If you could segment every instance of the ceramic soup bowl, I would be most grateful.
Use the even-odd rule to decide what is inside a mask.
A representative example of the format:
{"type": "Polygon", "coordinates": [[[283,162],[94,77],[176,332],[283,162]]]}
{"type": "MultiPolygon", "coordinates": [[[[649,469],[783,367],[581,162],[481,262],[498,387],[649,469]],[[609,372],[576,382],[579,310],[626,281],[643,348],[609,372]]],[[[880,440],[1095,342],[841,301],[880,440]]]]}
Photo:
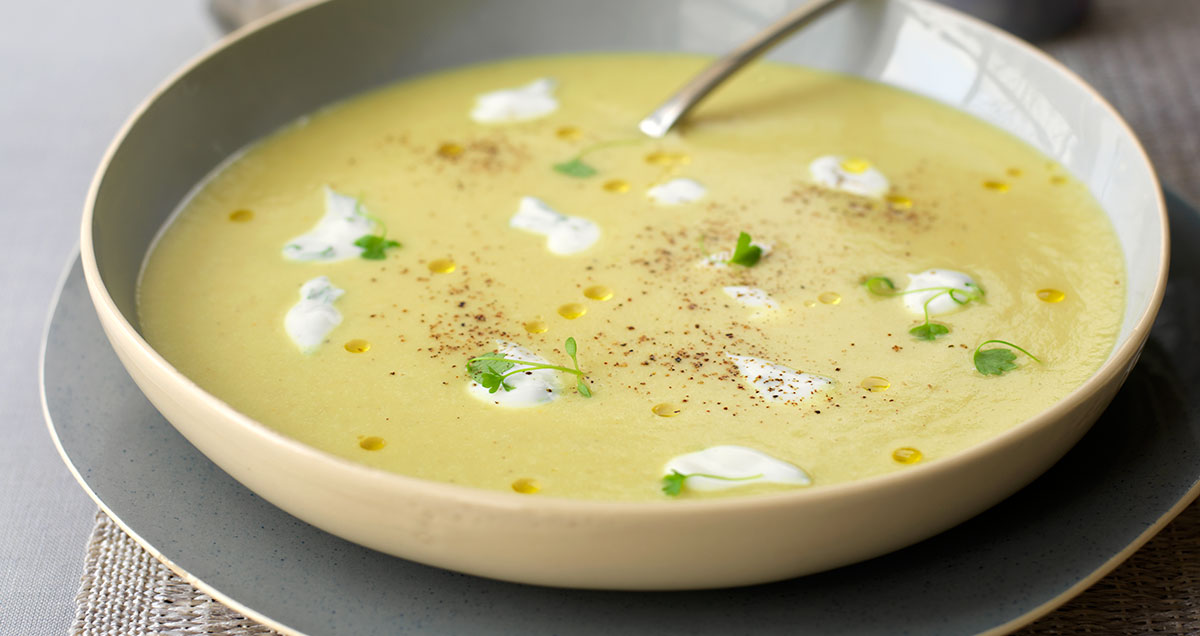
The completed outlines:
{"type": "Polygon", "coordinates": [[[924,1],[857,0],[843,5],[774,51],[771,58],[870,78],[945,102],[1009,131],[1060,162],[1089,187],[1115,225],[1127,263],[1127,304],[1119,339],[1108,360],[1088,381],[1044,412],[985,443],[908,470],[855,482],[765,496],[654,503],[598,503],[479,490],[378,471],[305,446],[253,421],[197,387],[152,349],[139,333],[134,300],[139,270],[155,234],[195,185],[232,154],[291,120],[348,96],[409,76],[491,59],[579,51],[661,50],[716,54],[726,51],[783,13],[789,3],[775,0],[539,0],[411,2],[338,0],[304,6],[222,42],[166,82],[129,121],[103,161],[89,197],[82,225],[82,261],[92,299],[109,340],[132,377],[163,415],[204,454],[247,487],[286,511],[333,534],[381,551],[428,564],[494,578],[546,585],[620,589],[683,589],[752,584],[802,575],[876,556],[934,535],[984,510],[1033,480],[1071,447],[1105,408],[1137,359],[1164,291],[1167,257],[1167,220],[1155,175],[1137,140],[1113,109],[1072,73],[1021,41],[967,17],[924,1]]]}

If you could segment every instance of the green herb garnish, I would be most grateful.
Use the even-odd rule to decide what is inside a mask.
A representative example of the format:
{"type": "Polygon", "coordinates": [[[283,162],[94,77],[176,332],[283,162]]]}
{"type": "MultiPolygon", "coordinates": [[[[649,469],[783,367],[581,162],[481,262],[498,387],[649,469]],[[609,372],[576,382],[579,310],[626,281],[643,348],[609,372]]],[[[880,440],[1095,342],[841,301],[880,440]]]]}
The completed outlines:
{"type": "Polygon", "coordinates": [[[924,319],[922,323],[910,329],[909,333],[918,339],[932,341],[950,332],[948,325],[932,322],[929,313],[929,304],[934,300],[942,296],[946,295],[957,304],[964,305],[972,301],[983,299],[984,293],[982,289],[970,283],[965,283],[969,290],[965,290],[955,287],[935,287],[901,291],[897,289],[892,280],[883,276],[873,276],[865,279],[863,283],[871,294],[888,297],[927,292],[936,292],[923,303],[923,309],[924,319]]]}
{"type": "Polygon", "coordinates": [[[379,235],[369,234],[362,236],[355,240],[354,245],[363,248],[363,252],[360,254],[361,258],[369,260],[384,260],[386,256],[385,251],[389,248],[396,248],[401,247],[401,243],[386,238],[387,231],[386,224],[378,218],[368,213],[361,203],[361,195],[355,202],[355,213],[365,218],[378,227],[380,231],[379,235]]]}
{"type": "Polygon", "coordinates": [[[382,260],[386,258],[385,249],[402,246],[398,241],[387,239],[385,235],[364,235],[356,240],[353,245],[364,248],[360,256],[365,259],[372,260],[382,260]]]}
{"type": "Polygon", "coordinates": [[[1000,347],[983,350],[982,347],[992,343],[1005,345],[1021,352],[1036,362],[1041,363],[1040,359],[1021,347],[1011,342],[995,339],[982,342],[976,349],[973,355],[974,366],[982,375],[1002,375],[1006,372],[1019,368],[1014,363],[1016,355],[1011,349],[1000,347]]]}
{"type": "Polygon", "coordinates": [[[578,178],[585,178],[597,174],[597,170],[593,167],[583,161],[581,157],[578,156],[567,161],[559,163],[553,165],[553,169],[559,173],[578,178]]]}
{"type": "Polygon", "coordinates": [[[759,474],[743,477],[728,477],[702,473],[693,473],[685,474],[681,473],[677,470],[673,469],[671,474],[663,476],[662,481],[662,492],[668,496],[676,496],[680,494],[684,485],[685,480],[691,477],[700,477],[730,481],[745,481],[760,478],[764,475],[759,474]]]}
{"type": "Polygon", "coordinates": [[[596,143],[583,149],[573,157],[565,161],[551,165],[553,170],[565,175],[577,178],[585,178],[593,176],[598,173],[598,170],[582,160],[587,155],[601,149],[614,146],[642,143],[644,139],[623,139],[596,143]]]}
{"type": "Polygon", "coordinates": [[[761,258],[763,253],[762,248],[751,243],[751,236],[747,233],[743,231],[740,233],[731,258],[726,262],[729,264],[735,264],[750,267],[754,266],[761,258]]]}
{"type": "Polygon", "coordinates": [[[568,337],[565,342],[566,353],[573,360],[574,368],[546,364],[509,358],[505,353],[489,353],[469,359],[467,365],[468,375],[491,393],[495,393],[501,390],[510,391],[514,388],[504,380],[519,373],[545,369],[568,373],[577,376],[576,391],[585,398],[593,395],[584,379],[584,374],[580,369],[576,356],[577,345],[574,337],[568,337]]]}

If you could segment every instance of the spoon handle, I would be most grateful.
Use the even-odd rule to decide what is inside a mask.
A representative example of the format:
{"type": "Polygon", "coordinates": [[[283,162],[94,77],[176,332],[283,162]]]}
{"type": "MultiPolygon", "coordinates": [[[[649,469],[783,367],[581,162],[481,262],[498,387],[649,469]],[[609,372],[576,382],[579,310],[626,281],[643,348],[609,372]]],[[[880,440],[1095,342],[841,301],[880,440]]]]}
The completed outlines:
{"type": "Polygon", "coordinates": [[[686,84],[658,108],[638,124],[639,129],[649,137],[661,138],[685,115],[721,83],[744,66],[778,44],[798,30],[844,0],[809,0],[705,69],[686,84]]]}

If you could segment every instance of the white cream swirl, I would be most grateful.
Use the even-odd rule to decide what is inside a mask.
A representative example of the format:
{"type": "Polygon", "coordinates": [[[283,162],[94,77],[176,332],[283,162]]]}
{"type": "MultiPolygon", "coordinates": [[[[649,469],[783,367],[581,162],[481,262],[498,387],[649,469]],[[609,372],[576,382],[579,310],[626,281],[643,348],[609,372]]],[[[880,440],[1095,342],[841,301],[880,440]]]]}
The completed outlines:
{"type": "Polygon", "coordinates": [[[325,340],[329,333],[342,322],[342,314],[332,305],[345,291],[333,285],[327,276],[318,276],[304,283],[299,290],[300,301],[289,310],[285,317],[285,329],[289,336],[302,352],[307,354],[315,352],[325,340]]]}

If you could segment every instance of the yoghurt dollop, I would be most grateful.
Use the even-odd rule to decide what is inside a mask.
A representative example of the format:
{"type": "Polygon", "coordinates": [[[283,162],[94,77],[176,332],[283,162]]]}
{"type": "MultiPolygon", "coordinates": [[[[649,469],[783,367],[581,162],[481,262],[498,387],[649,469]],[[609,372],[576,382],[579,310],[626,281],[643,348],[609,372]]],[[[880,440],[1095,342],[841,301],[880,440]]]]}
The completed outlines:
{"type": "Polygon", "coordinates": [[[542,200],[531,196],[524,196],[521,200],[517,211],[510,220],[510,227],[547,236],[546,245],[548,250],[557,255],[570,255],[586,250],[599,240],[601,233],[599,226],[590,220],[580,217],[567,216],[554,210],[542,200]]]}
{"type": "Polygon", "coordinates": [[[478,95],[470,116],[476,122],[486,124],[509,123],[530,120],[545,116],[555,111],[558,107],[558,102],[554,95],[557,82],[550,78],[539,78],[526,85],[514,88],[499,90],[478,95]]]}
{"type": "Polygon", "coordinates": [[[937,269],[930,269],[916,274],[909,274],[910,280],[903,297],[906,308],[916,314],[923,314],[925,310],[925,303],[928,302],[928,310],[930,315],[949,313],[960,308],[965,300],[978,297],[982,292],[977,283],[967,274],[953,270],[937,269]],[[946,289],[956,290],[953,299],[950,293],[946,293],[946,289]]]}
{"type": "Polygon", "coordinates": [[[653,187],[647,191],[647,196],[656,203],[663,205],[680,205],[696,201],[704,196],[707,191],[705,187],[697,181],[686,178],[676,178],[653,187]]]}
{"type": "Polygon", "coordinates": [[[802,468],[751,448],[734,445],[720,445],[673,458],[664,466],[664,474],[670,475],[674,471],[689,476],[686,481],[686,488],[698,491],[711,491],[728,489],[751,484],[767,482],[807,486],[811,484],[811,478],[802,468]],[[702,475],[713,475],[719,478],[710,478],[702,475]]]}
{"type": "Polygon", "coordinates": [[[373,233],[375,223],[357,199],[336,192],[325,186],[325,213],[318,223],[308,232],[289,241],[282,250],[283,257],[289,260],[331,262],[360,257],[365,248],[355,245],[356,240],[373,233]]]}
{"type": "Polygon", "coordinates": [[[832,384],[833,380],[826,377],[797,371],[786,366],[751,356],[736,355],[727,353],[727,357],[732,360],[741,375],[767,400],[790,404],[795,404],[832,384]]]}
{"type": "Polygon", "coordinates": [[[858,195],[876,198],[882,197],[890,189],[890,183],[886,176],[867,161],[860,159],[850,159],[834,155],[826,155],[813,160],[809,167],[812,179],[820,185],[858,195]]]}
{"type": "Polygon", "coordinates": [[[289,336],[303,353],[313,353],[323,344],[329,333],[342,322],[342,314],[332,305],[345,291],[333,285],[327,276],[320,276],[309,280],[302,285],[299,292],[300,301],[289,310],[285,317],[285,329],[289,336]]]}
{"type": "MultiPolygon", "coordinates": [[[[557,372],[548,368],[523,372],[519,372],[505,378],[504,382],[510,386],[511,390],[500,389],[493,393],[472,379],[468,386],[469,393],[477,399],[504,407],[531,407],[551,402],[561,397],[561,385],[557,377],[557,372]]],[[[538,364],[550,364],[547,360],[520,345],[498,339],[496,352],[503,354],[514,362],[514,366],[509,371],[517,370],[538,364]]]]}

